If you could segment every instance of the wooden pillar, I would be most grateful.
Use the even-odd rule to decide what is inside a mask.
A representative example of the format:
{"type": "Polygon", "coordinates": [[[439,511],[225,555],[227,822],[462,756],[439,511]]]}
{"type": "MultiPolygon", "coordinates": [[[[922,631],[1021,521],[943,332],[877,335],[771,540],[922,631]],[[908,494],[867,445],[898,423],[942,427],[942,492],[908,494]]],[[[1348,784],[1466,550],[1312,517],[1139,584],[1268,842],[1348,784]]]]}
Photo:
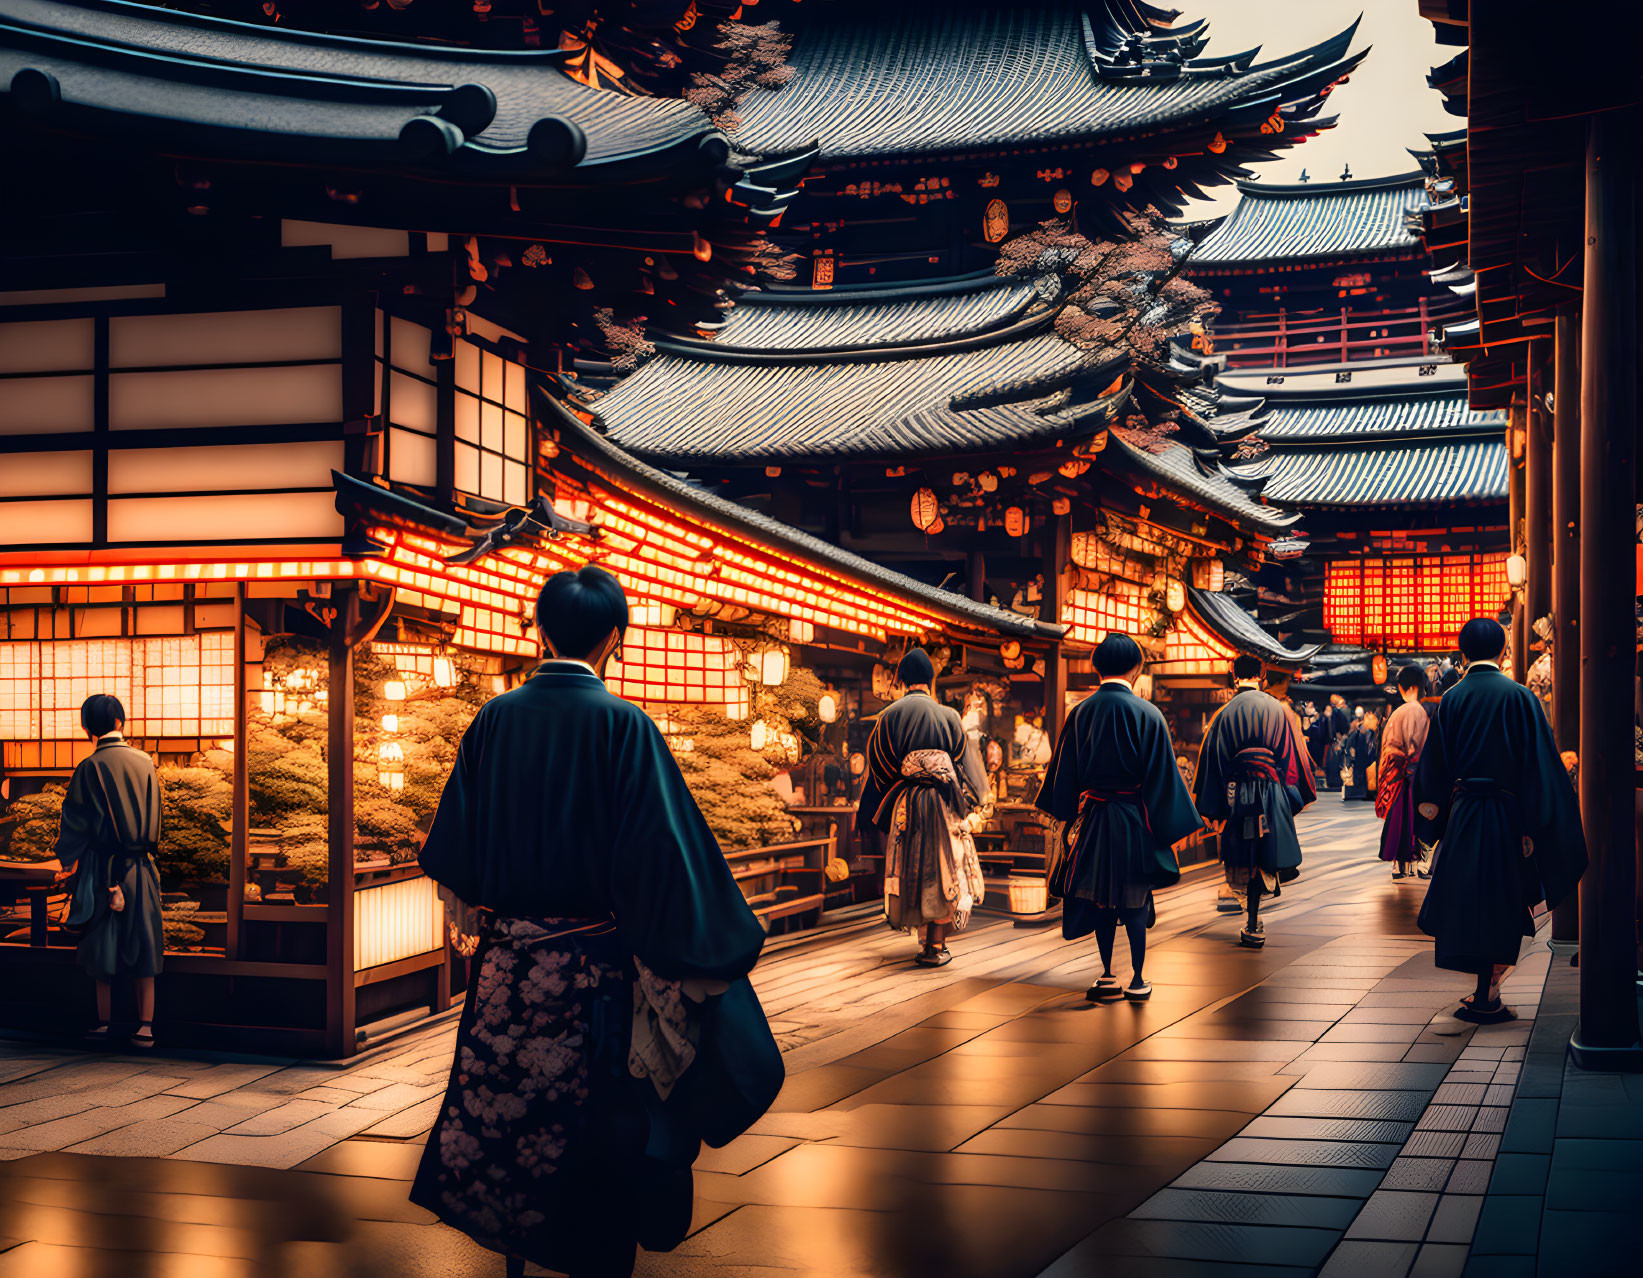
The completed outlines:
{"type": "Polygon", "coordinates": [[[333,586],[337,615],[332,625],[328,649],[327,709],[328,713],[327,760],[328,843],[327,988],[326,1039],[330,1055],[339,1057],[353,1054],[356,1043],[354,964],[354,673],[349,621],[356,594],[353,589],[333,586]]]}
{"type": "Polygon", "coordinates": [[[234,674],[234,745],[232,779],[230,853],[226,915],[225,957],[236,960],[242,956],[242,934],[247,861],[247,845],[249,818],[248,761],[248,693],[246,687],[246,622],[245,609],[246,587],[243,582],[235,585],[234,674]]]}
{"type": "Polygon", "coordinates": [[[1524,538],[1527,575],[1525,595],[1525,680],[1535,636],[1534,623],[1551,612],[1551,582],[1552,442],[1551,421],[1545,405],[1552,353],[1549,341],[1539,340],[1529,343],[1527,425],[1525,464],[1524,538]]]}
{"type": "Polygon", "coordinates": [[[970,598],[974,601],[983,603],[987,601],[986,580],[986,566],[984,553],[978,551],[969,551],[967,557],[967,581],[970,598]]]}
{"type": "MultiPolygon", "coordinates": [[[[1524,549],[1523,540],[1525,493],[1525,475],[1521,457],[1517,456],[1525,430],[1526,420],[1525,405],[1515,398],[1509,410],[1508,433],[1509,472],[1508,505],[1508,531],[1509,553],[1521,555],[1524,549]]],[[[1511,615],[1508,629],[1513,677],[1520,684],[1526,680],[1525,601],[1523,591],[1515,591],[1510,601],[1511,615]]]]}
{"type": "MultiPolygon", "coordinates": [[[[1065,600],[1065,571],[1070,561],[1071,515],[1054,517],[1054,522],[1046,528],[1043,565],[1044,585],[1041,606],[1041,619],[1056,624],[1061,623],[1065,600]]],[[[1066,718],[1067,670],[1063,642],[1055,640],[1045,658],[1044,692],[1045,702],[1044,727],[1054,745],[1066,718]]]]}
{"type": "MultiPolygon", "coordinates": [[[[1554,619],[1553,672],[1553,727],[1559,750],[1579,750],[1580,654],[1578,622],[1580,569],[1580,394],[1579,367],[1580,313],[1572,307],[1557,316],[1553,381],[1553,542],[1552,607],[1554,619]]],[[[1572,946],[1579,941],[1579,893],[1573,893],[1553,911],[1552,942],[1572,946]]]]}
{"type": "Polygon", "coordinates": [[[1635,669],[1634,573],[1637,405],[1636,246],[1634,111],[1596,113],[1588,125],[1581,379],[1582,434],[1580,632],[1581,641],[1580,804],[1590,863],[1581,885],[1580,1021],[1568,1049],[1575,1063],[1584,1069],[1643,1069],[1636,1000],[1636,867],[1633,696],[1635,669]]]}

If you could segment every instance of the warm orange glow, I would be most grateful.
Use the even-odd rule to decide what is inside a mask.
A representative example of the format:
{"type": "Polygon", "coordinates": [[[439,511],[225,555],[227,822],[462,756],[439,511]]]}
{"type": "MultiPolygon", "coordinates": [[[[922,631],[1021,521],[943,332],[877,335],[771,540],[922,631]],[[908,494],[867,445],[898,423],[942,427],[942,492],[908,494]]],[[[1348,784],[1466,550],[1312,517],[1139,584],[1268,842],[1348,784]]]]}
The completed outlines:
{"type": "Polygon", "coordinates": [[[1151,663],[1149,668],[1155,676],[1208,676],[1225,674],[1236,653],[1204,625],[1196,615],[1190,612],[1182,612],[1177,616],[1175,626],[1165,635],[1165,655],[1161,660],[1151,663]]]}
{"type": "Polygon", "coordinates": [[[1474,616],[1496,616],[1510,595],[1504,554],[1463,554],[1459,555],[1334,560],[1326,564],[1324,624],[1336,641],[1396,652],[1448,650],[1454,646],[1460,628],[1474,616]]]}
{"type": "Polygon", "coordinates": [[[1000,243],[1009,232],[1009,213],[1006,203],[999,199],[992,199],[986,207],[983,222],[984,238],[990,243],[1000,243]]]}

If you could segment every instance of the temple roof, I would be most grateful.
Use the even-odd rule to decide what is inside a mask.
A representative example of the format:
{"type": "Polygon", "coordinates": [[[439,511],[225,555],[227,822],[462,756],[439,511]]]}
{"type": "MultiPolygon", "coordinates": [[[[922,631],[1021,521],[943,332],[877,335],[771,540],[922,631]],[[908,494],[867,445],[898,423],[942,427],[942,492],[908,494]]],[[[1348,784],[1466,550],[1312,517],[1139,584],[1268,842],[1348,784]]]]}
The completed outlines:
{"type": "Polygon", "coordinates": [[[1191,125],[1247,124],[1301,106],[1349,71],[1362,56],[1347,56],[1355,27],[1300,53],[1256,65],[1256,49],[1221,58],[1195,58],[1205,39],[1200,23],[1173,32],[1135,21],[1134,6],[1112,3],[1087,6],[1042,1],[1018,5],[952,3],[944,5],[832,4],[804,8],[792,57],[793,79],[779,91],[751,96],[742,107],[738,143],[765,154],[802,149],[821,139],[824,160],[969,152],[1006,147],[1091,142],[1191,125]]]}
{"type": "Polygon", "coordinates": [[[1168,488],[1238,524],[1244,524],[1269,533],[1294,525],[1301,516],[1263,503],[1251,495],[1251,489],[1261,485],[1234,482],[1239,470],[1201,456],[1198,450],[1167,440],[1157,452],[1130,444],[1115,431],[1109,438],[1107,454],[1148,476],[1161,481],[1168,488]]]}
{"type": "Polygon", "coordinates": [[[1507,493],[1507,453],[1503,438],[1473,438],[1420,445],[1387,443],[1365,446],[1342,445],[1275,449],[1244,473],[1267,475],[1264,494],[1274,502],[1291,506],[1352,508],[1504,501],[1507,493]]]}
{"type": "Polygon", "coordinates": [[[1324,645],[1318,644],[1289,648],[1262,626],[1259,621],[1227,594],[1200,590],[1189,585],[1187,592],[1189,606],[1204,624],[1235,650],[1256,657],[1269,664],[1281,667],[1298,667],[1316,655],[1324,645]]]}
{"type": "Polygon", "coordinates": [[[1259,427],[1260,437],[1270,443],[1312,440],[1338,442],[1372,439],[1486,434],[1498,438],[1507,424],[1504,412],[1469,410],[1464,386],[1439,393],[1345,400],[1333,396],[1309,400],[1271,400],[1259,427]]]}
{"type": "Polygon", "coordinates": [[[445,171],[526,177],[575,170],[584,182],[597,170],[636,160],[650,164],[675,148],[691,154],[708,138],[722,161],[729,146],[700,110],[685,101],[629,96],[586,87],[562,71],[560,51],[500,52],[323,35],[204,17],[121,0],[0,0],[0,82],[28,109],[71,131],[93,120],[96,131],[123,131],[165,144],[202,146],[231,158],[327,160],[370,167],[425,167],[445,171]]]}
{"type": "Polygon", "coordinates": [[[1189,274],[1278,263],[1295,263],[1389,254],[1410,255],[1418,249],[1418,237],[1405,225],[1404,210],[1431,204],[1422,173],[1412,173],[1391,177],[1330,183],[1282,184],[1239,182],[1240,199],[1234,210],[1194,248],[1187,267],[1189,274]]]}

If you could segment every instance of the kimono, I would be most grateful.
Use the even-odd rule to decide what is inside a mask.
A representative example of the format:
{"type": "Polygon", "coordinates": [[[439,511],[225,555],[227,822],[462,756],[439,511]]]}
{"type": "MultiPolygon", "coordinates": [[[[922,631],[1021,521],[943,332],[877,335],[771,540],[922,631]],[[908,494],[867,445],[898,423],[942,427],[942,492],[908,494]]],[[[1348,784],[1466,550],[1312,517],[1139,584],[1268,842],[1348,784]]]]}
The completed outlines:
{"type": "Polygon", "coordinates": [[[1369,773],[1371,765],[1376,762],[1376,736],[1360,722],[1354,726],[1347,736],[1345,748],[1346,763],[1351,769],[1351,779],[1344,787],[1343,800],[1366,800],[1372,797],[1369,790],[1369,773]]]}
{"type": "Polygon", "coordinates": [[[1429,732],[1430,717],[1420,702],[1403,702],[1390,716],[1381,732],[1376,803],[1376,814],[1384,820],[1379,859],[1404,863],[1422,860],[1421,845],[1415,833],[1414,775],[1429,732]]]}
{"type": "Polygon", "coordinates": [[[1108,681],[1073,710],[1062,731],[1036,801],[1038,808],[1065,825],[1065,838],[1050,872],[1050,893],[1063,899],[1063,937],[1070,940],[1090,934],[1102,910],[1132,911],[1150,906],[1153,889],[1177,883],[1181,872],[1172,846],[1202,827],[1176,763],[1166,721],[1156,706],[1135,694],[1123,681],[1108,681]]]}
{"type": "Polygon", "coordinates": [[[1306,730],[1305,737],[1309,753],[1315,774],[1323,772],[1329,752],[1331,738],[1330,717],[1320,713],[1306,730]]]}
{"type": "Polygon", "coordinates": [[[1435,942],[1435,960],[1438,967],[1475,974],[1486,965],[1515,965],[1523,937],[1533,935],[1531,908],[1542,899],[1553,908],[1575,888],[1588,862],[1575,793],[1537,698],[1493,666],[1474,663],[1460,683],[1442,697],[1416,773],[1417,830],[1429,843],[1442,839],[1417,923],[1435,942]],[[1427,819],[1417,809],[1433,805],[1438,815],[1427,819]]]}
{"type": "Polygon", "coordinates": [[[547,661],[520,687],[486,703],[466,731],[419,861],[429,876],[481,910],[482,931],[444,1103],[419,1167],[410,1198],[483,1245],[561,1271],[628,1272],[638,1245],[666,1251],[688,1230],[692,1199],[691,1166],[702,1140],[723,1145],[769,1106],[782,1082],[782,1062],[747,979],[765,938],[655,724],[640,708],[611,694],[590,667],[547,661]]]}
{"type": "MultiPolygon", "coordinates": [[[[99,738],[94,753],[75,768],[65,797],[55,854],[63,867],[89,879],[94,905],[89,921],[82,925],[76,956],[79,967],[95,980],[108,981],[118,976],[153,977],[162,970],[164,943],[160,882],[153,855],[162,833],[161,793],[152,758],[112,733],[99,738]],[[118,912],[111,910],[109,887],[119,885],[126,907],[118,912]]],[[[82,894],[77,879],[75,896],[82,894]]]]}
{"type": "Polygon", "coordinates": [[[959,713],[921,692],[910,692],[880,712],[867,745],[867,775],[856,817],[858,831],[873,826],[886,836],[885,917],[892,929],[912,930],[930,923],[950,923],[961,929],[985,891],[972,836],[962,821],[986,795],[986,779],[976,747],[966,736],[959,713]]]}
{"type": "Polygon", "coordinates": [[[1345,755],[1346,738],[1350,727],[1350,719],[1344,707],[1329,706],[1324,712],[1323,719],[1327,726],[1328,742],[1325,759],[1325,788],[1330,791],[1341,790],[1343,786],[1342,769],[1346,762],[1345,755]]]}
{"type": "Polygon", "coordinates": [[[1255,688],[1243,688],[1214,716],[1207,729],[1200,753],[1194,803],[1205,819],[1226,821],[1219,840],[1227,883],[1239,892],[1257,884],[1263,892],[1275,893],[1280,883],[1296,878],[1302,857],[1293,816],[1316,799],[1315,783],[1304,753],[1280,701],[1255,688]]]}

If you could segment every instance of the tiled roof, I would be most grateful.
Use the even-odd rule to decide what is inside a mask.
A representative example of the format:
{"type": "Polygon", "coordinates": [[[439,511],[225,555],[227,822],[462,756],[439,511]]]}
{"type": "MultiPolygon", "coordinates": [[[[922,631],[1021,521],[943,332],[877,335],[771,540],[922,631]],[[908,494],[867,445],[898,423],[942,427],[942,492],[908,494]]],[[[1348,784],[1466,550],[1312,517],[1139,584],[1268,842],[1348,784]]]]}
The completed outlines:
{"type": "Polygon", "coordinates": [[[1330,183],[1273,185],[1260,182],[1239,182],[1240,199],[1233,211],[1192,252],[1187,269],[1190,273],[1222,267],[1243,267],[1263,263],[1323,260],[1415,250],[1419,240],[1405,225],[1404,210],[1431,204],[1419,172],[1395,177],[1330,183]]]}
{"type": "Polygon", "coordinates": [[[1227,594],[1202,590],[1188,586],[1188,606],[1205,624],[1237,651],[1257,657],[1270,664],[1281,666],[1299,666],[1314,657],[1322,647],[1321,643],[1290,648],[1261,626],[1260,622],[1227,594]]]}
{"type": "Polygon", "coordinates": [[[1504,440],[1497,437],[1465,439],[1420,446],[1405,444],[1278,449],[1261,459],[1260,468],[1270,475],[1263,492],[1271,501],[1290,506],[1358,507],[1500,501],[1506,498],[1508,465],[1504,440]]]}
{"type": "Polygon", "coordinates": [[[742,107],[737,142],[763,154],[801,149],[820,139],[825,159],[972,151],[1025,144],[1094,140],[1191,123],[1211,123],[1238,109],[1263,104],[1262,116],[1310,98],[1357,63],[1346,56],[1353,30],[1292,56],[1253,66],[1254,52],[1216,59],[1191,59],[1199,38],[1168,51],[1157,44],[1167,33],[1124,46],[1133,34],[1109,6],[1096,5],[1093,25],[1085,6],[1039,0],[1016,4],[890,4],[806,5],[790,62],[794,77],[781,91],[751,95],[742,107]]]}
{"type": "Polygon", "coordinates": [[[203,17],[121,0],[0,0],[0,85],[11,85],[18,71],[33,70],[42,100],[55,80],[60,101],[41,103],[51,111],[98,112],[119,126],[194,137],[209,133],[236,139],[243,152],[299,144],[363,162],[391,155],[403,164],[410,149],[457,167],[528,171],[579,165],[581,169],[695,145],[718,132],[697,108],[681,100],[622,95],[581,85],[561,71],[558,51],[509,53],[332,36],[203,17]],[[406,147],[400,133],[414,119],[424,134],[406,147]],[[538,125],[534,158],[528,146],[538,125]]]}
{"type": "Polygon", "coordinates": [[[1223,465],[1202,460],[1194,450],[1168,441],[1161,452],[1152,452],[1129,444],[1114,431],[1109,437],[1107,453],[1160,480],[1169,487],[1238,523],[1246,523],[1269,532],[1294,524],[1300,516],[1260,502],[1235,481],[1236,471],[1223,465]]]}
{"type": "Polygon", "coordinates": [[[1271,401],[1259,428],[1260,437],[1270,443],[1286,441],[1371,439],[1397,437],[1425,437],[1485,433],[1499,434],[1507,424],[1504,412],[1469,410],[1463,389],[1457,393],[1335,402],[1325,399],[1309,402],[1271,401]]]}

